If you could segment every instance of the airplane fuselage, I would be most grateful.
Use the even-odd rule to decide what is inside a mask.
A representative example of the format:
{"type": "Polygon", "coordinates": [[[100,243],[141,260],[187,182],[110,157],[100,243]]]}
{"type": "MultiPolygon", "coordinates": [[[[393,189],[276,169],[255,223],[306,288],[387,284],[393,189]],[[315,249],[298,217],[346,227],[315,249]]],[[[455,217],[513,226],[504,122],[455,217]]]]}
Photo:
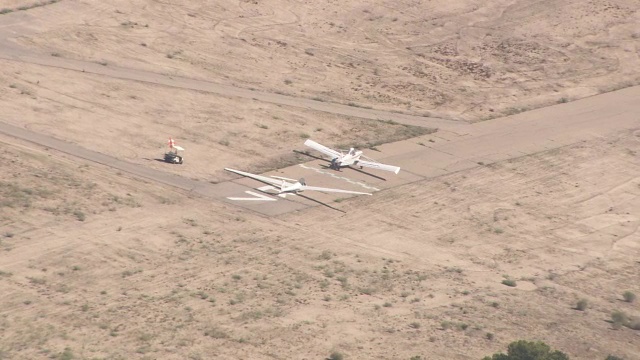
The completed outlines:
{"type": "Polygon", "coordinates": [[[284,181],[283,182],[279,190],[280,193],[294,193],[301,192],[302,184],[298,182],[292,184],[284,181]]]}
{"type": "Polygon", "coordinates": [[[344,167],[352,165],[356,165],[360,158],[363,153],[362,151],[355,151],[352,149],[351,151],[340,158],[336,159],[336,164],[341,167],[344,167]]]}

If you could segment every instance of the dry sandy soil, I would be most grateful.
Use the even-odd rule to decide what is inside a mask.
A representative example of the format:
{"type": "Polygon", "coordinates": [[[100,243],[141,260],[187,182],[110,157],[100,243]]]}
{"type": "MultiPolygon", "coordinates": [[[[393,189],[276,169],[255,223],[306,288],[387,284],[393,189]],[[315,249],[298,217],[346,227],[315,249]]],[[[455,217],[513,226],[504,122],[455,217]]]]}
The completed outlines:
{"type": "Polygon", "coordinates": [[[373,4],[361,0],[335,1],[245,0],[205,1],[66,1],[30,10],[41,19],[30,24],[39,32],[19,38],[21,44],[38,47],[46,54],[184,75],[224,83],[332,101],[455,119],[478,120],[521,111],[530,108],[591,95],[639,83],[640,5],[636,0],[591,1],[573,0],[528,1],[496,0],[481,2],[464,0],[402,1],[377,1],[373,4]]]}
{"type": "MultiPolygon", "coordinates": [[[[616,331],[608,321],[613,310],[639,315],[638,304],[621,301],[624,290],[640,294],[639,244],[640,194],[639,132],[626,133],[381,191],[374,197],[348,199],[340,204],[346,216],[320,207],[272,218],[229,205],[203,200],[0,135],[0,147],[5,159],[0,184],[0,358],[175,359],[322,359],[337,350],[349,359],[408,359],[419,354],[424,359],[477,359],[502,349],[516,339],[540,339],[578,359],[604,359],[610,352],[628,360],[639,358],[638,332],[624,327],[616,331]],[[579,298],[589,302],[587,311],[573,310],[579,298]],[[500,284],[506,278],[517,281],[515,288],[500,284]]],[[[474,121],[623,87],[638,82],[639,4],[635,1],[488,1],[481,7],[470,1],[393,2],[283,1],[64,1],[10,14],[29,13],[31,29],[15,41],[41,55],[136,68],[352,105],[474,121]]],[[[220,170],[226,166],[258,171],[296,161],[290,154],[308,137],[330,144],[389,142],[431,131],[387,122],[344,117],[320,112],[117,79],[0,59],[0,102],[3,120],[139,164],[211,182],[230,178],[220,170]],[[187,149],[185,166],[175,168],[157,161],[170,135],[187,149]]],[[[33,2],[0,0],[0,7],[13,9],[33,2]]]]}
{"type": "Polygon", "coordinates": [[[87,148],[139,164],[176,173],[199,180],[216,181],[230,177],[221,169],[228,167],[257,171],[281,167],[295,161],[293,149],[304,150],[303,141],[309,137],[326,144],[373,144],[393,141],[428,133],[434,129],[339,116],[320,112],[214,95],[200,92],[95,76],[67,70],[49,68],[0,60],[0,96],[3,100],[3,119],[8,123],[67,140],[87,148]],[[185,164],[178,167],[159,162],[167,149],[168,137],[173,137],[177,144],[185,148],[185,164]]]}
{"type": "Polygon", "coordinates": [[[351,359],[407,359],[418,354],[427,359],[476,359],[496,351],[515,339],[542,339],[577,359],[604,359],[609,352],[633,360],[638,354],[637,334],[628,328],[614,330],[608,321],[614,309],[637,315],[637,304],[622,301],[623,290],[639,293],[638,234],[640,207],[640,166],[637,155],[640,133],[627,132],[615,137],[588,142],[379,192],[375,198],[360,197],[341,204],[348,212],[344,217],[320,207],[274,219],[210,201],[186,198],[183,194],[135,180],[54,153],[26,147],[3,137],[2,150],[8,159],[2,176],[2,298],[2,353],[5,358],[37,358],[71,353],[78,358],[132,359],[285,358],[320,359],[337,350],[351,359]],[[573,309],[578,299],[586,299],[590,305],[585,312],[573,309]],[[516,280],[516,288],[500,284],[505,278],[516,280]]]}

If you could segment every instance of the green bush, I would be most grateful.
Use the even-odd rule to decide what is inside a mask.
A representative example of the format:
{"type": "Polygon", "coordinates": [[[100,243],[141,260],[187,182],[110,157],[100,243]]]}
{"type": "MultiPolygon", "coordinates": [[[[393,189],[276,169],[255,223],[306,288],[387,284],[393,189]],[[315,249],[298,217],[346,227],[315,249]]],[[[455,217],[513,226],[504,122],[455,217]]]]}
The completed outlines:
{"type": "Polygon", "coordinates": [[[636,295],[630,291],[627,291],[623,293],[623,297],[625,301],[631,303],[635,301],[636,297],[636,295]]]}
{"type": "Polygon", "coordinates": [[[577,302],[575,309],[582,311],[586,310],[588,303],[586,299],[582,299],[577,302]]]}
{"type": "Polygon", "coordinates": [[[611,319],[614,329],[618,329],[625,325],[627,321],[627,316],[624,312],[620,311],[614,311],[611,315],[611,319]]]}
{"type": "Polygon", "coordinates": [[[482,359],[485,360],[569,360],[567,355],[559,351],[551,351],[551,348],[546,344],[542,342],[532,342],[524,340],[521,340],[510,343],[508,347],[507,354],[501,353],[497,353],[490,357],[488,356],[482,359]]]}

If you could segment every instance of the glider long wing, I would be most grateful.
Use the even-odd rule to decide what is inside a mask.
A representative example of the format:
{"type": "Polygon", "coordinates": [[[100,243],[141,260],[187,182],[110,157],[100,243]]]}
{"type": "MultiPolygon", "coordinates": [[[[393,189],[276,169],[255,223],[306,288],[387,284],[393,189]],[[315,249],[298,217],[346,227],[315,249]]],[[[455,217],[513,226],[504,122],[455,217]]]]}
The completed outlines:
{"type": "Polygon", "coordinates": [[[388,171],[393,172],[396,174],[398,174],[400,170],[400,167],[374,162],[363,160],[361,160],[357,162],[356,166],[361,166],[371,168],[388,171]]]}
{"type": "Polygon", "coordinates": [[[329,148],[309,139],[307,139],[303,144],[307,146],[313,148],[313,149],[331,157],[333,159],[342,157],[341,153],[335,150],[329,148]]]}
{"type": "Polygon", "coordinates": [[[346,193],[351,194],[368,195],[373,195],[370,193],[360,192],[347,190],[328,188],[309,186],[305,185],[301,187],[301,190],[306,191],[316,191],[325,192],[346,193]]]}
{"type": "Polygon", "coordinates": [[[231,172],[247,177],[251,178],[269,185],[271,185],[275,187],[280,188],[282,184],[282,180],[278,180],[273,178],[254,174],[241,171],[228,168],[225,168],[225,170],[231,172]]]}

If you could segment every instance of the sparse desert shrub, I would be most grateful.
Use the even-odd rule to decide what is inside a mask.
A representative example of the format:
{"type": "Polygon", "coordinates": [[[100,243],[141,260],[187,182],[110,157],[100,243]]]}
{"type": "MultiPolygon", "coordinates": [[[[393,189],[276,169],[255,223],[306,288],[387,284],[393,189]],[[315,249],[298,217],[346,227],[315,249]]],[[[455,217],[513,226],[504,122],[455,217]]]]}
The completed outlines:
{"type": "Polygon", "coordinates": [[[517,286],[517,284],[515,280],[511,279],[506,279],[502,281],[502,285],[503,284],[507,286],[513,287],[517,286]]]}
{"type": "Polygon", "coordinates": [[[507,354],[501,353],[497,353],[492,356],[488,356],[482,359],[485,360],[518,360],[522,359],[533,360],[569,360],[567,355],[557,350],[552,352],[549,346],[542,342],[532,342],[524,340],[518,340],[520,341],[512,342],[508,347],[507,354]]]}
{"type": "Polygon", "coordinates": [[[611,319],[612,325],[614,329],[618,329],[622,327],[627,321],[627,316],[624,312],[620,311],[614,311],[611,315],[611,319]]]}
{"type": "Polygon", "coordinates": [[[29,277],[28,279],[30,282],[30,283],[38,285],[43,285],[46,283],[46,279],[44,278],[29,277]]]}
{"type": "Polygon", "coordinates": [[[421,324],[417,322],[413,322],[409,324],[409,328],[410,327],[414,329],[419,329],[421,325],[419,325],[421,324]]]}
{"type": "Polygon", "coordinates": [[[363,294],[368,295],[372,295],[375,291],[376,290],[370,287],[363,287],[365,288],[360,288],[359,291],[363,294]]]}
{"type": "Polygon", "coordinates": [[[63,352],[59,355],[58,359],[61,360],[71,360],[75,358],[73,354],[71,349],[68,347],[66,347],[63,352]]]}
{"type": "Polygon", "coordinates": [[[575,309],[581,311],[583,311],[587,309],[588,303],[586,299],[580,299],[577,303],[575,309]]]}
{"type": "Polygon", "coordinates": [[[625,291],[623,294],[623,297],[625,301],[631,303],[635,301],[636,297],[636,296],[633,292],[629,291],[625,291]]]}
{"type": "Polygon", "coordinates": [[[606,359],[604,360],[624,360],[624,359],[617,356],[612,355],[608,355],[606,359]]]}
{"type": "Polygon", "coordinates": [[[487,340],[493,340],[494,338],[494,334],[490,332],[487,332],[485,336],[487,340]]]}
{"type": "Polygon", "coordinates": [[[335,351],[331,353],[327,359],[330,360],[342,360],[344,359],[344,355],[342,353],[335,351]]]}
{"type": "Polygon", "coordinates": [[[76,218],[77,220],[81,221],[85,221],[86,217],[86,216],[82,211],[78,210],[75,210],[73,214],[76,218]]]}
{"type": "Polygon", "coordinates": [[[224,339],[229,337],[229,336],[226,332],[222,330],[217,327],[213,326],[204,331],[204,335],[207,336],[217,339],[224,339]]]}

